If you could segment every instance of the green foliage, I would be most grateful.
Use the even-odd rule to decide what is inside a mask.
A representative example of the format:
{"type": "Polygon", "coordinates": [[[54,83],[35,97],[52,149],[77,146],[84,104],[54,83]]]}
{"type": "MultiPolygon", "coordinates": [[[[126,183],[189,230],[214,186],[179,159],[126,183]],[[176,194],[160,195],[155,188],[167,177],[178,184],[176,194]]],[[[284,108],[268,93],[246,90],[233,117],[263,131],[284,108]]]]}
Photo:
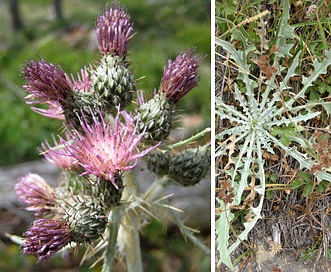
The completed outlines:
{"type": "Polygon", "coordinates": [[[311,178],[310,174],[306,172],[302,172],[300,171],[299,173],[300,179],[295,179],[291,182],[290,186],[292,190],[294,189],[303,188],[303,196],[308,196],[313,192],[314,186],[314,182],[311,178]]]}
{"type": "Polygon", "coordinates": [[[50,123],[41,118],[31,111],[28,106],[21,107],[17,107],[18,104],[22,103],[22,98],[13,93],[3,93],[1,102],[0,111],[1,120],[0,125],[0,140],[2,143],[1,149],[0,164],[5,165],[15,162],[19,162],[29,160],[36,159],[38,155],[37,146],[40,146],[41,141],[47,137],[48,137],[47,130],[51,130],[55,132],[59,127],[59,123],[55,122],[50,123]],[[37,128],[42,128],[42,131],[36,135],[37,128]]]}
{"type": "MultiPolygon", "coordinates": [[[[261,216],[261,211],[265,196],[266,188],[266,176],[265,161],[263,157],[264,152],[275,154],[275,148],[283,150],[286,155],[298,162],[299,167],[302,171],[300,175],[302,183],[295,182],[293,186],[303,186],[303,195],[310,195],[314,188],[314,183],[307,172],[312,168],[315,157],[312,139],[306,139],[307,130],[302,125],[321,114],[316,108],[324,109],[328,116],[330,112],[330,103],[320,99],[310,102],[306,97],[307,91],[320,76],[326,74],[328,68],[331,64],[331,51],[325,51],[321,60],[314,59],[310,64],[310,71],[308,75],[301,75],[298,68],[301,52],[294,47],[295,36],[293,26],[289,25],[289,0],[284,0],[281,5],[284,10],[275,25],[274,33],[267,34],[266,24],[261,15],[245,22],[257,27],[249,27],[244,31],[220,17],[219,23],[225,22],[230,26],[230,30],[225,30],[231,35],[230,42],[220,38],[216,39],[216,49],[221,48],[229,53],[229,65],[231,69],[236,71],[231,79],[233,83],[231,87],[234,101],[226,102],[220,98],[216,98],[216,113],[220,119],[230,125],[224,128],[215,138],[221,141],[217,154],[223,160],[227,162],[224,171],[230,187],[234,189],[232,202],[224,198],[216,198],[220,208],[219,218],[216,222],[216,232],[218,236],[218,250],[220,254],[220,262],[233,269],[231,255],[246,238],[261,216]],[[233,230],[238,211],[232,207],[240,207],[249,203],[249,212],[245,217],[245,222],[241,224],[240,232],[234,234],[233,230]],[[291,92],[292,79],[298,75],[300,83],[295,93],[291,92]],[[253,36],[247,31],[255,31],[259,46],[248,35],[253,36]],[[244,191],[250,188],[249,195],[244,191]]],[[[331,175],[323,168],[311,174],[317,179],[331,182],[331,175]]],[[[226,8],[235,9],[230,4],[226,8]]]]}
{"type": "Polygon", "coordinates": [[[331,260],[331,250],[329,247],[326,252],[328,259],[331,260]]]}
{"type": "Polygon", "coordinates": [[[304,262],[312,262],[312,258],[316,250],[316,245],[311,246],[313,247],[308,248],[308,249],[301,252],[300,260],[304,262]]]}
{"type": "Polygon", "coordinates": [[[271,134],[273,136],[277,136],[279,137],[282,144],[286,146],[289,146],[291,143],[296,134],[296,128],[291,124],[287,126],[279,127],[277,126],[272,129],[271,134]]]}
{"type": "Polygon", "coordinates": [[[323,180],[319,182],[318,183],[318,184],[315,183],[312,177],[309,173],[300,171],[299,173],[299,177],[291,181],[290,186],[291,190],[300,189],[302,189],[302,196],[307,197],[308,197],[314,192],[316,192],[320,194],[326,193],[329,187],[329,181],[323,180]]]}

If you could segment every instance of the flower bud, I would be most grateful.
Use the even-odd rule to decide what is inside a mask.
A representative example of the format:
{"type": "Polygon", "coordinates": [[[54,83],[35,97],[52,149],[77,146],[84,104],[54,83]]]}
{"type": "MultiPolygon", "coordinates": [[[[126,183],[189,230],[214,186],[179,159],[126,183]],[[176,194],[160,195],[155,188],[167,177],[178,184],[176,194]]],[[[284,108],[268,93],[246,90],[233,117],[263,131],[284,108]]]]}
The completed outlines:
{"type": "Polygon", "coordinates": [[[99,49],[102,54],[106,54],[109,53],[120,57],[125,56],[130,40],[133,35],[133,29],[130,17],[126,12],[124,8],[120,8],[118,3],[114,2],[111,8],[107,6],[103,15],[100,16],[97,20],[97,34],[99,49]]]}
{"type": "Polygon", "coordinates": [[[54,190],[51,186],[49,186],[43,178],[36,174],[29,173],[25,176],[20,178],[18,183],[15,186],[16,193],[18,196],[19,201],[27,205],[26,210],[33,212],[36,217],[48,215],[53,214],[53,210],[56,203],[55,200],[56,200],[54,190]]]}
{"type": "Polygon", "coordinates": [[[149,170],[153,172],[159,176],[162,176],[168,174],[169,170],[170,155],[168,151],[162,151],[158,149],[155,149],[150,152],[144,157],[143,158],[145,161],[149,170]]]}
{"type": "Polygon", "coordinates": [[[116,188],[108,180],[102,178],[96,181],[92,186],[93,191],[93,195],[97,197],[102,203],[105,209],[110,209],[120,204],[121,196],[122,198],[123,188],[123,184],[122,177],[120,173],[116,173],[114,177],[116,183],[118,187],[116,188]]]}
{"type": "Polygon", "coordinates": [[[31,227],[28,231],[23,234],[26,238],[21,247],[22,247],[23,254],[31,254],[38,257],[38,261],[47,261],[50,257],[56,253],[72,241],[72,230],[65,222],[57,220],[51,219],[38,219],[33,222],[31,227]]]}
{"type": "Polygon", "coordinates": [[[73,239],[78,242],[86,242],[91,241],[96,239],[104,232],[107,222],[107,218],[106,218],[102,204],[97,200],[85,195],[64,195],[59,204],[61,206],[60,211],[63,215],[62,217],[67,223],[70,228],[74,230],[74,235],[73,239]]]}
{"type": "Polygon", "coordinates": [[[65,101],[62,106],[66,121],[76,129],[80,131],[81,130],[80,123],[80,119],[83,115],[87,123],[93,123],[93,113],[97,113],[99,109],[98,107],[99,103],[98,97],[94,93],[90,92],[72,91],[68,95],[65,101]]]}
{"type": "Polygon", "coordinates": [[[54,101],[56,102],[65,100],[69,91],[72,89],[71,83],[62,69],[60,65],[56,66],[41,59],[40,61],[35,61],[31,60],[23,69],[24,77],[27,81],[27,84],[23,85],[23,88],[30,94],[26,98],[30,104],[35,103],[47,103],[50,101],[54,101]]]}
{"type": "Polygon", "coordinates": [[[176,103],[181,99],[196,86],[199,80],[197,70],[199,64],[201,60],[198,56],[194,56],[190,50],[184,53],[180,53],[174,61],[168,59],[168,67],[164,67],[164,71],[160,86],[160,93],[164,93],[168,100],[172,101],[176,103]]]}
{"type": "Polygon", "coordinates": [[[182,186],[190,186],[195,184],[199,182],[207,173],[210,166],[211,157],[210,150],[210,146],[205,146],[192,149],[187,149],[177,154],[171,159],[169,167],[169,176],[175,184],[182,186]]]}
{"type": "Polygon", "coordinates": [[[110,113],[116,113],[117,111],[116,107],[120,105],[122,109],[129,105],[133,99],[133,95],[136,90],[136,85],[133,74],[128,67],[128,64],[124,60],[117,56],[113,56],[109,54],[105,54],[102,58],[99,64],[96,68],[92,73],[91,77],[91,81],[94,93],[98,96],[103,109],[110,113]]]}
{"type": "Polygon", "coordinates": [[[144,140],[163,141],[168,137],[170,133],[175,105],[171,102],[166,99],[165,95],[161,94],[157,94],[150,100],[143,104],[137,109],[135,119],[138,123],[138,129],[139,133],[143,133],[144,140]]]}

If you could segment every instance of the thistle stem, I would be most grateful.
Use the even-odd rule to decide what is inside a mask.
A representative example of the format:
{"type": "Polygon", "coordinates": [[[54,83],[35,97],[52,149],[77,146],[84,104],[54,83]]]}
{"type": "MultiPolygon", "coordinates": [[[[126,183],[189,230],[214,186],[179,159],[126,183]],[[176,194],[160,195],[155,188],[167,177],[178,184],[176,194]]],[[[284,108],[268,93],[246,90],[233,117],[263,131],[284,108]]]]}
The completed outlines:
{"type": "MultiPolygon", "coordinates": [[[[120,235],[122,240],[118,242],[124,245],[123,252],[126,260],[127,270],[129,272],[142,272],[143,270],[141,252],[139,232],[140,228],[140,223],[139,216],[141,215],[129,206],[126,210],[121,222],[120,235]]],[[[124,184],[124,188],[122,200],[123,200],[129,203],[131,200],[132,195],[136,195],[137,191],[137,188],[133,182],[131,174],[127,173],[123,178],[124,184]]]]}
{"type": "Polygon", "coordinates": [[[122,213],[123,212],[121,207],[115,207],[110,213],[108,219],[109,223],[108,230],[108,237],[106,249],[104,253],[104,261],[102,269],[102,272],[110,272],[112,268],[113,262],[116,252],[116,248],[118,233],[120,225],[122,213]]]}
{"type": "MultiPolygon", "coordinates": [[[[140,223],[140,214],[134,206],[127,209],[125,215],[122,220],[121,236],[122,234],[125,246],[124,249],[124,254],[126,258],[127,270],[130,272],[142,272],[143,270],[141,254],[140,239],[139,235],[140,223]]],[[[164,192],[164,187],[167,182],[168,178],[164,177],[160,179],[156,179],[146,191],[142,198],[146,201],[151,201],[158,197],[163,190],[164,192]]],[[[133,184],[131,176],[127,175],[125,179],[126,186],[129,190],[125,193],[128,193],[128,191],[134,192],[132,191],[137,188],[133,184]]],[[[130,197],[123,193],[124,197],[130,197]]]]}
{"type": "Polygon", "coordinates": [[[196,134],[187,139],[178,142],[168,146],[168,149],[173,149],[179,147],[184,146],[192,142],[197,140],[198,139],[211,132],[211,128],[207,128],[200,132],[199,132],[196,134]]]}
{"type": "Polygon", "coordinates": [[[136,214],[133,210],[129,210],[125,215],[123,219],[123,226],[121,235],[123,236],[125,245],[124,250],[124,254],[126,259],[127,271],[130,272],[143,272],[143,271],[140,242],[139,231],[140,225],[139,218],[139,214],[136,214]]]}

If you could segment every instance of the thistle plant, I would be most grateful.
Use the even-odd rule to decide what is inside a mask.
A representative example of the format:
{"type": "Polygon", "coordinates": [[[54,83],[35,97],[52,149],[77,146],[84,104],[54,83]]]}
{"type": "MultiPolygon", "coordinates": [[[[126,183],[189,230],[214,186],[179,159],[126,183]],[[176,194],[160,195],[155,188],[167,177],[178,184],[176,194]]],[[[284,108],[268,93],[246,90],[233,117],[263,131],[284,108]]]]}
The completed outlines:
{"type": "Polygon", "coordinates": [[[46,260],[67,246],[86,245],[84,260],[102,252],[103,272],[110,271],[116,256],[124,257],[128,271],[143,271],[139,238],[139,233],[149,218],[153,217],[162,220],[170,219],[177,224],[184,236],[194,242],[208,254],[209,250],[203,243],[196,239],[192,230],[184,225],[178,214],[178,208],[170,206],[165,190],[168,185],[188,186],[196,184],[208,173],[210,161],[210,147],[208,143],[194,148],[184,147],[211,131],[207,128],[190,138],[173,144],[168,140],[178,101],[194,88],[198,82],[198,68],[201,58],[191,50],[180,52],[175,60],[169,60],[165,67],[159,90],[150,100],[145,101],[141,94],[136,94],[136,82],[128,60],[128,47],[134,33],[130,17],[124,8],[115,3],[106,7],[104,13],[97,20],[97,34],[101,58],[97,64],[82,68],[77,77],[67,75],[59,65],[54,65],[42,59],[28,61],[23,69],[23,76],[27,82],[22,86],[28,94],[26,100],[28,104],[33,104],[32,110],[49,118],[63,119],[64,136],[53,137],[53,144],[46,141],[42,144],[40,150],[46,161],[56,164],[63,172],[58,187],[52,187],[39,175],[31,173],[19,179],[15,187],[19,200],[26,205],[26,210],[33,212],[36,218],[29,230],[22,234],[25,238],[21,246],[24,254],[33,254],[40,261],[46,260]],[[146,191],[139,191],[139,181],[131,172],[140,159],[144,159],[155,180],[151,180],[146,191]],[[139,102],[133,111],[126,110],[136,95],[139,102]]]}
{"type": "Polygon", "coordinates": [[[307,100],[306,91],[320,75],[325,74],[331,63],[331,51],[325,51],[322,61],[314,59],[311,65],[310,75],[297,75],[301,50],[294,50],[294,42],[296,38],[293,27],[288,24],[290,4],[288,0],[282,1],[283,13],[278,24],[277,33],[272,33],[271,39],[267,41],[266,23],[261,18],[269,12],[263,12],[250,21],[260,19],[256,32],[260,39],[261,47],[254,46],[237,28],[231,29],[233,38],[241,44],[238,49],[231,43],[220,38],[216,39],[216,51],[221,48],[229,54],[229,58],[219,55],[234,73],[231,85],[231,96],[234,101],[225,101],[220,97],[216,97],[216,115],[224,125],[216,136],[218,147],[216,153],[217,160],[222,162],[220,189],[217,199],[219,208],[217,213],[216,230],[220,262],[233,269],[233,253],[239,247],[262,216],[261,212],[266,190],[266,168],[264,154],[275,154],[276,150],[281,150],[286,156],[298,162],[299,170],[304,170],[310,172],[313,178],[318,181],[325,180],[331,183],[331,175],[326,171],[326,167],[320,167],[317,172],[311,169],[320,159],[314,149],[315,141],[313,137],[307,137],[306,123],[321,114],[321,109],[330,115],[330,103],[321,99],[313,101],[307,100]],[[246,205],[246,214],[244,222],[234,227],[236,217],[235,213],[246,205]],[[292,90],[291,85],[291,79],[296,76],[299,80],[298,90],[292,90]],[[286,133],[286,129],[290,129],[291,133],[286,133]],[[256,69],[261,72],[256,76],[256,69]]]}

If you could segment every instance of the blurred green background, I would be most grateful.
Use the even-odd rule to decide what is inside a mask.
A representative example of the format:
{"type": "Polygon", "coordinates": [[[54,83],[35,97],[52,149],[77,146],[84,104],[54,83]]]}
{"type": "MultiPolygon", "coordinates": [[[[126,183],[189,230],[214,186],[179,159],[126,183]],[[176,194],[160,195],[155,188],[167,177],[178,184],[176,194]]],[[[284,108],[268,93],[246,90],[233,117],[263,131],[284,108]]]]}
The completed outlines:
{"type": "MultiPolygon", "coordinates": [[[[1,20],[0,41],[0,166],[10,165],[39,158],[37,149],[45,139],[51,139],[51,135],[59,133],[60,122],[48,119],[33,112],[24,101],[25,93],[21,87],[24,82],[20,76],[21,68],[26,60],[42,58],[51,63],[61,65],[65,72],[76,74],[84,66],[93,63],[99,59],[94,29],[96,17],[101,14],[107,1],[95,0],[63,0],[63,14],[64,20],[60,21],[55,17],[51,0],[18,0],[23,24],[23,30],[18,32],[13,30],[9,10],[9,0],[0,1],[0,16],[1,20]]],[[[136,34],[131,41],[129,52],[129,58],[132,62],[132,68],[138,81],[138,89],[151,92],[158,87],[162,76],[163,68],[169,58],[175,58],[180,50],[184,51],[194,47],[197,53],[204,57],[201,67],[201,79],[199,85],[181,101],[178,108],[180,113],[202,114],[205,126],[210,126],[210,2],[201,0],[171,0],[167,1],[155,0],[124,0],[119,3],[126,6],[133,22],[136,34]]]]}
{"type": "MultiPolygon", "coordinates": [[[[102,13],[107,1],[95,0],[63,0],[63,20],[56,20],[52,0],[18,0],[24,28],[20,31],[14,31],[9,10],[9,0],[0,0],[0,158],[0,166],[14,165],[23,162],[40,159],[37,149],[45,139],[50,140],[52,134],[61,133],[61,122],[48,119],[30,110],[30,106],[25,104],[24,99],[26,94],[21,87],[24,82],[21,76],[21,68],[27,60],[42,58],[51,63],[61,65],[65,72],[75,74],[84,66],[97,61],[99,57],[94,29],[96,17],[102,13]]],[[[159,86],[164,66],[169,58],[175,58],[179,51],[184,51],[190,48],[196,48],[196,52],[204,58],[201,64],[199,85],[180,102],[178,108],[180,114],[199,115],[203,120],[201,127],[210,126],[211,115],[210,66],[211,33],[210,26],[210,1],[196,0],[170,0],[166,1],[156,0],[124,0],[119,3],[126,6],[133,22],[136,34],[131,41],[129,55],[138,85],[138,89],[151,93],[159,86]]],[[[167,229],[159,222],[153,222],[144,231],[141,242],[145,253],[143,259],[146,271],[210,271],[210,256],[206,256],[200,249],[185,241],[177,229],[167,229]]],[[[85,267],[77,268],[81,254],[76,252],[76,256],[54,257],[46,264],[36,264],[33,256],[21,256],[19,248],[11,243],[3,243],[0,239],[0,271],[90,271],[85,267]]],[[[205,229],[197,237],[203,241],[210,241],[210,229],[205,229]]],[[[27,225],[17,227],[17,233],[25,232],[27,225]]],[[[119,264],[114,271],[123,271],[123,266],[119,264]]],[[[93,271],[100,271],[100,267],[96,267],[93,271]]]]}

